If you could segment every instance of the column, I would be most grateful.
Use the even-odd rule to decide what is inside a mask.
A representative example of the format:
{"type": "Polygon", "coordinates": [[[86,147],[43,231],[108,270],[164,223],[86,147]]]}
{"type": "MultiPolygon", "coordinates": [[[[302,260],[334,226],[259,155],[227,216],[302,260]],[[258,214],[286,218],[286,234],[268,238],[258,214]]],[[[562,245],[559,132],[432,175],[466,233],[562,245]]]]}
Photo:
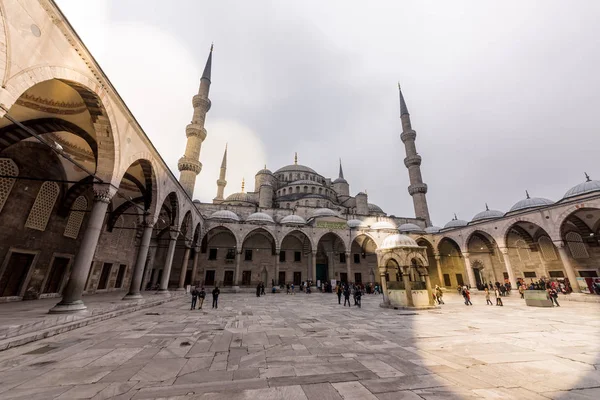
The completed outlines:
{"type": "Polygon", "coordinates": [[[402,271],[402,278],[405,288],[406,295],[407,301],[407,306],[410,307],[414,307],[414,303],[412,295],[412,288],[411,283],[409,278],[410,274],[410,268],[412,267],[405,267],[406,271],[402,271]]]}
{"type": "Polygon", "coordinates": [[[87,308],[82,301],[82,297],[85,285],[96,249],[99,237],[103,226],[107,208],[115,191],[109,187],[98,188],[94,187],[94,194],[95,194],[91,213],[81,243],[79,250],[75,258],[69,279],[63,291],[63,296],[61,301],[48,311],[51,313],[70,313],[84,310],[87,308]]]}
{"type": "Polygon", "coordinates": [[[180,274],[179,283],[177,290],[181,291],[185,290],[185,279],[188,267],[190,255],[191,247],[188,247],[186,243],[186,246],[184,254],[183,261],[180,274]]]}
{"type": "Polygon", "coordinates": [[[327,278],[327,282],[334,278],[334,265],[335,259],[333,250],[327,254],[328,258],[327,278]]]}
{"type": "MultiPolygon", "coordinates": [[[[152,275],[152,272],[154,268],[154,260],[156,255],[157,247],[156,239],[151,239],[150,244],[150,248],[148,252],[147,260],[146,264],[146,268],[144,276],[140,290],[145,290],[148,285],[149,280],[152,275]]],[[[150,283],[153,284],[155,283],[150,283]]]]}
{"type": "Polygon", "coordinates": [[[242,250],[240,249],[236,249],[236,263],[234,275],[234,291],[239,291],[240,266],[242,250]]]}
{"type": "Polygon", "coordinates": [[[381,288],[383,296],[383,299],[382,306],[389,306],[390,302],[389,300],[388,293],[386,275],[386,267],[384,266],[379,266],[379,271],[381,288]]]}
{"type": "MultiPolygon", "coordinates": [[[[280,282],[279,281],[280,260],[279,255],[280,255],[280,251],[278,249],[275,254],[275,274],[274,278],[273,278],[276,285],[278,286],[280,282]]],[[[268,284],[266,283],[265,283],[266,285],[268,284]]]]}
{"type": "Polygon", "coordinates": [[[516,284],[516,281],[512,267],[509,255],[508,248],[502,248],[501,250],[509,278],[509,279],[511,286],[516,284]]]}
{"type": "Polygon", "coordinates": [[[440,283],[440,287],[445,287],[443,276],[443,274],[441,264],[441,257],[439,253],[435,253],[434,256],[436,261],[437,271],[440,283]]]}
{"type": "Polygon", "coordinates": [[[311,258],[312,266],[311,271],[312,269],[312,282],[311,286],[312,288],[316,288],[317,279],[316,268],[317,255],[317,251],[313,250],[311,253],[311,258]]]}
{"type": "Polygon", "coordinates": [[[561,242],[557,243],[557,249],[563,264],[569,280],[570,285],[574,293],[581,293],[576,277],[575,269],[574,269],[569,257],[565,248],[565,243],[561,241],[561,242]]]}
{"type": "Polygon", "coordinates": [[[201,251],[200,247],[196,247],[195,249],[194,247],[194,253],[192,270],[191,275],[191,282],[192,286],[196,286],[197,279],[196,279],[198,263],[200,257],[201,251]]]}
{"type": "Polygon", "coordinates": [[[474,274],[473,269],[471,265],[469,257],[469,253],[465,252],[463,254],[465,266],[469,282],[469,284],[472,290],[477,290],[476,282],[474,274]]]}
{"type": "Polygon", "coordinates": [[[172,228],[169,233],[169,245],[163,269],[163,273],[161,277],[159,292],[164,294],[168,294],[168,286],[172,265],[177,239],[179,232],[172,228]]]}
{"type": "Polygon", "coordinates": [[[138,250],[137,257],[130,286],[129,291],[123,298],[123,300],[141,299],[142,297],[140,290],[144,269],[148,255],[150,242],[152,236],[153,224],[151,223],[145,223],[141,240],[138,250]]]}
{"type": "Polygon", "coordinates": [[[428,293],[429,303],[430,306],[434,306],[435,304],[433,298],[433,292],[431,284],[429,275],[425,267],[425,273],[424,277],[425,277],[426,288],[428,293]]]}
{"type": "Polygon", "coordinates": [[[351,258],[350,260],[351,253],[346,251],[345,256],[346,261],[347,277],[349,283],[352,278],[351,271],[351,258]]]}

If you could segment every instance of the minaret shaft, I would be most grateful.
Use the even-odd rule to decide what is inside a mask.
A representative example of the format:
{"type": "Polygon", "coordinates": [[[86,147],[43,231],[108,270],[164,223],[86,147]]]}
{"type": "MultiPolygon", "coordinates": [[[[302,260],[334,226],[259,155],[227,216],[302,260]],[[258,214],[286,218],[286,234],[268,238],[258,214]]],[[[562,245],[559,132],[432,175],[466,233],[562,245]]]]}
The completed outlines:
{"type": "Polygon", "coordinates": [[[213,203],[218,203],[224,201],[224,190],[227,184],[226,178],[227,158],[227,145],[226,145],[221,166],[220,169],[219,178],[217,181],[217,196],[213,199],[213,203]]]}

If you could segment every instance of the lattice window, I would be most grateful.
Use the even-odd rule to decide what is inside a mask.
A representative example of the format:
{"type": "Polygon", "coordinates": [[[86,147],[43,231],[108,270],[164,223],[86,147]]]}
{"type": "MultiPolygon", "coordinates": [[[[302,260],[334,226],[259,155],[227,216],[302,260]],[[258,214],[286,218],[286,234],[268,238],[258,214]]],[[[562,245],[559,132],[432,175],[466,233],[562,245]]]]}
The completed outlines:
{"type": "Polygon", "coordinates": [[[87,199],[83,196],[79,196],[74,202],[65,228],[64,235],[66,237],[77,239],[80,228],[83,221],[88,204],[87,199]]]}
{"type": "Polygon", "coordinates": [[[528,261],[530,260],[529,247],[525,241],[523,240],[518,240],[514,243],[517,248],[517,252],[521,261],[528,261]]]}
{"type": "MultiPolygon", "coordinates": [[[[10,193],[15,182],[15,178],[0,178],[0,213],[10,193]]],[[[0,175],[7,176],[18,176],[19,172],[17,165],[15,164],[13,160],[6,158],[2,158],[0,161],[0,175]]]]}
{"type": "Polygon", "coordinates": [[[575,232],[570,232],[566,234],[565,238],[568,244],[569,249],[571,253],[572,257],[576,259],[589,258],[589,254],[581,236],[575,232]]]}
{"type": "Polygon", "coordinates": [[[550,238],[545,236],[544,236],[539,239],[538,243],[541,251],[542,256],[545,261],[552,261],[557,260],[556,250],[555,252],[554,246],[550,238]]]}
{"type": "Polygon", "coordinates": [[[25,225],[25,227],[42,231],[45,230],[59,193],[59,185],[55,182],[44,182],[39,191],[36,199],[32,207],[25,225]]]}

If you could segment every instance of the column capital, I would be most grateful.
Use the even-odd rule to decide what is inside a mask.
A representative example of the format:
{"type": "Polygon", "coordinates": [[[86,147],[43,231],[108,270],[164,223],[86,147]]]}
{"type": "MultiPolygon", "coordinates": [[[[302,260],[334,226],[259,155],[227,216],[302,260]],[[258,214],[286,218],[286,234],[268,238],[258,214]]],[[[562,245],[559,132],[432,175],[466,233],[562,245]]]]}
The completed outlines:
{"type": "Polygon", "coordinates": [[[462,253],[464,258],[468,258],[470,257],[470,253],[468,252],[464,252],[462,253]]]}
{"type": "Polygon", "coordinates": [[[170,240],[175,240],[178,238],[179,234],[179,233],[178,229],[174,228],[175,227],[170,227],[169,230],[169,234],[170,240]]]}
{"type": "Polygon", "coordinates": [[[555,241],[554,244],[557,248],[558,249],[564,249],[566,247],[566,243],[562,240],[558,240],[560,241],[555,241]]]}
{"type": "Polygon", "coordinates": [[[352,254],[351,251],[345,251],[346,258],[347,257],[348,257],[352,254]]]}
{"type": "Polygon", "coordinates": [[[311,250],[312,255],[315,256],[317,255],[317,250],[311,250]]]}
{"type": "Polygon", "coordinates": [[[502,247],[501,249],[500,247],[500,252],[504,255],[508,255],[509,249],[506,247],[502,247]]]}
{"type": "Polygon", "coordinates": [[[108,204],[116,193],[117,189],[109,184],[96,183],[93,185],[94,201],[98,202],[102,202],[108,204]]]}

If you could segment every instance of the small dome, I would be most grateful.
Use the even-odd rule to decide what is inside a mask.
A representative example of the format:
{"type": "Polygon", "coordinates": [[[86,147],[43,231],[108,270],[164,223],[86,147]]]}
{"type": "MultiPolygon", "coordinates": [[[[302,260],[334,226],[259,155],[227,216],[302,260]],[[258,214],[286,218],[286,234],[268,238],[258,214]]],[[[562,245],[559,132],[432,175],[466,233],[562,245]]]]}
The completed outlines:
{"type": "Polygon", "coordinates": [[[399,226],[398,229],[401,233],[413,232],[417,232],[417,233],[425,231],[422,228],[415,224],[411,223],[406,223],[399,226]]]}
{"type": "Polygon", "coordinates": [[[273,174],[270,170],[265,167],[265,168],[262,169],[258,171],[256,175],[264,174],[273,175],[273,174]]]}
{"type": "Polygon", "coordinates": [[[600,191],[600,181],[596,180],[591,180],[586,173],[586,182],[581,183],[568,190],[563,197],[564,199],[581,195],[593,192],[600,191]]]}
{"type": "Polygon", "coordinates": [[[333,184],[343,183],[347,184],[348,182],[343,178],[338,178],[333,181],[333,184]]]}
{"type": "Polygon", "coordinates": [[[522,210],[531,208],[535,208],[554,204],[554,202],[548,199],[544,198],[536,198],[538,197],[531,198],[526,190],[527,197],[513,205],[509,211],[510,212],[522,210]]]}
{"type": "Polygon", "coordinates": [[[388,221],[379,221],[370,226],[371,229],[376,230],[397,230],[397,227],[392,223],[388,221]]]}
{"type": "Polygon", "coordinates": [[[333,210],[326,208],[320,208],[315,211],[312,216],[314,218],[319,217],[338,216],[336,212],[333,210]]]}
{"type": "Polygon", "coordinates": [[[356,219],[350,219],[352,220],[348,220],[347,223],[348,227],[352,229],[360,227],[365,227],[366,225],[362,220],[356,219]]]}
{"type": "Polygon", "coordinates": [[[259,223],[274,223],[274,221],[271,216],[265,213],[259,212],[257,212],[250,215],[246,218],[246,222],[259,223]]]}
{"type": "Polygon", "coordinates": [[[237,192],[239,193],[234,193],[228,196],[225,200],[227,202],[238,202],[257,203],[249,193],[241,192],[237,192]]]}
{"type": "Polygon", "coordinates": [[[356,196],[366,196],[366,193],[362,192],[358,192],[356,196]]]}
{"type": "Polygon", "coordinates": [[[384,213],[382,209],[378,206],[374,204],[370,203],[368,203],[368,208],[369,212],[376,213],[384,213]]]}
{"type": "Polygon", "coordinates": [[[431,234],[438,233],[441,229],[440,227],[434,226],[429,226],[431,227],[426,227],[425,230],[426,233],[431,234]]]}
{"type": "Polygon", "coordinates": [[[298,215],[293,214],[291,215],[285,216],[280,222],[281,224],[298,225],[305,225],[306,221],[302,217],[298,215]]]}
{"type": "Polygon", "coordinates": [[[454,228],[467,226],[468,222],[460,219],[457,219],[455,215],[455,218],[448,222],[444,227],[444,229],[449,228],[454,228]]]}
{"type": "Polygon", "coordinates": [[[214,219],[229,220],[239,222],[240,220],[239,216],[233,212],[229,210],[221,210],[214,212],[210,217],[210,219],[214,219]]]}
{"type": "Polygon", "coordinates": [[[405,235],[399,234],[394,234],[396,235],[391,235],[385,238],[380,248],[381,249],[390,249],[402,247],[419,247],[415,240],[405,235]]]}
{"type": "Polygon", "coordinates": [[[491,210],[487,207],[487,203],[486,205],[486,210],[483,211],[477,214],[472,218],[472,222],[487,220],[491,219],[500,218],[504,216],[504,212],[496,210],[491,210]]]}

